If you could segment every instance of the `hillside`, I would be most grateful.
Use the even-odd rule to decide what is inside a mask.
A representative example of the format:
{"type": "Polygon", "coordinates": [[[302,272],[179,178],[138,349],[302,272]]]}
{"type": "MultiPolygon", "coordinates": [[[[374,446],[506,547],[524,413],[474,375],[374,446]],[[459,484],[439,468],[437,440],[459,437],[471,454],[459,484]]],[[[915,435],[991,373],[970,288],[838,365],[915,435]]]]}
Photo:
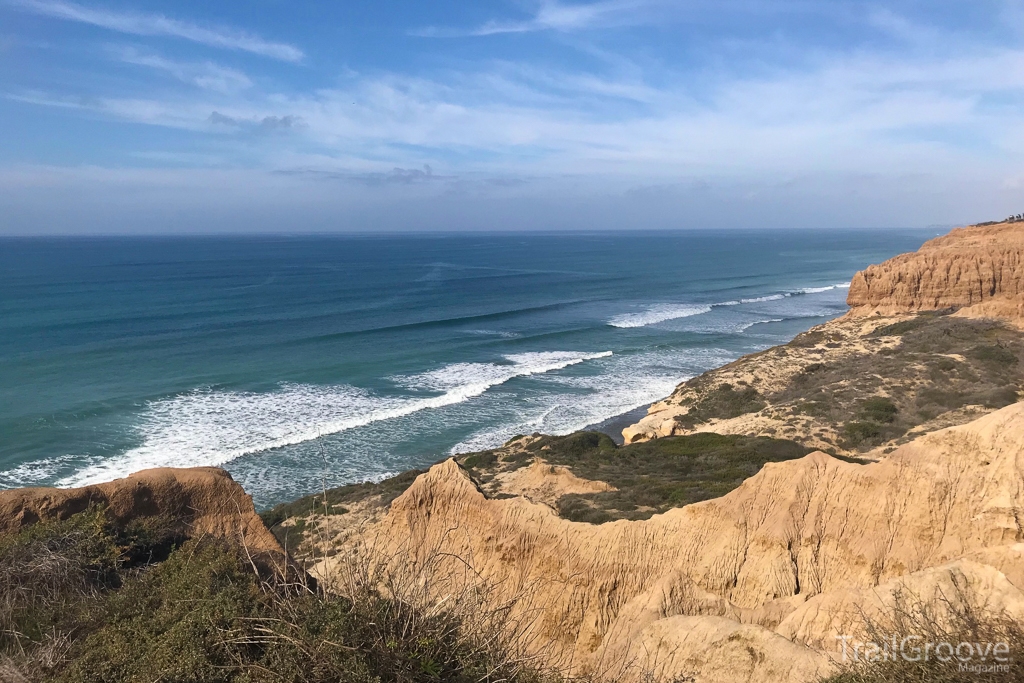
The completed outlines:
{"type": "Polygon", "coordinates": [[[900,255],[881,264],[870,266],[852,278],[847,301],[854,316],[881,315],[948,309],[955,310],[958,316],[976,318],[998,318],[1020,325],[1024,319],[1024,224],[1017,221],[963,227],[926,242],[917,252],[900,255]]]}
{"type": "Polygon", "coordinates": [[[855,274],[848,295],[849,313],[798,336],[792,342],[746,357],[680,384],[671,396],[651,406],[646,417],[622,432],[627,443],[701,431],[786,438],[834,454],[879,456],[914,437],[971,420],[1017,401],[1024,379],[1024,335],[1020,330],[1024,285],[1024,222],[964,227],[925,243],[917,252],[901,255],[855,274]]]}
{"type": "Polygon", "coordinates": [[[334,488],[256,514],[250,499],[223,469],[153,470],[82,490],[28,489],[0,492],[0,679],[16,681],[272,681],[596,683],[856,683],[978,680],[947,661],[843,663],[836,640],[918,637],[934,642],[1006,643],[1010,654],[986,680],[1024,681],[1024,402],[1017,402],[1024,377],[1024,334],[1018,326],[1018,226],[1000,224],[962,229],[857,275],[850,292],[851,312],[793,340],[684,382],[625,433],[622,447],[601,433],[518,436],[500,448],[459,456],[382,481],[334,488]]]}

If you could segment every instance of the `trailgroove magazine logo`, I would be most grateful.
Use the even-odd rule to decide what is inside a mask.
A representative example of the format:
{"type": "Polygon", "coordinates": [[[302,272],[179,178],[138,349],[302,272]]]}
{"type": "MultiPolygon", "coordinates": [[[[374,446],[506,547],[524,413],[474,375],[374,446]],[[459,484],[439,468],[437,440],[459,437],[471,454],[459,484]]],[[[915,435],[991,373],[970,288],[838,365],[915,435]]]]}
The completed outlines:
{"type": "Polygon", "coordinates": [[[888,641],[860,641],[848,635],[836,636],[843,663],[879,663],[895,661],[957,663],[959,671],[973,673],[1008,673],[1011,660],[1009,642],[932,642],[921,636],[911,635],[900,638],[894,634],[888,641]]]}

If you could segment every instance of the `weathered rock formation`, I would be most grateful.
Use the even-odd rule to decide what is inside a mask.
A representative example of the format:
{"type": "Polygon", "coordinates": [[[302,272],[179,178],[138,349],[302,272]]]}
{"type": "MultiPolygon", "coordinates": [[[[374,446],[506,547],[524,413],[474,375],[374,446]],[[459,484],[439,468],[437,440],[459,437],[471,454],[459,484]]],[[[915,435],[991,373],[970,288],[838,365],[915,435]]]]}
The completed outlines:
{"type": "Polygon", "coordinates": [[[927,241],[917,252],[900,255],[880,264],[870,266],[853,277],[847,299],[852,315],[895,314],[931,310],[958,309],[958,314],[967,317],[998,318],[1020,323],[1024,320],[1024,222],[956,228],[947,235],[927,241]]]}
{"type": "Polygon", "coordinates": [[[798,460],[769,465],[725,497],[673,510],[644,521],[588,525],[560,519],[550,507],[521,497],[489,500],[452,459],[435,466],[392,503],[387,515],[367,528],[339,554],[322,561],[317,571],[327,579],[368,558],[421,572],[420,580],[441,600],[472,585],[486,584],[494,603],[514,603],[552,659],[620,680],[633,680],[641,669],[654,671],[662,681],[683,673],[704,681],[809,681],[829,668],[835,633],[857,629],[855,605],[886,604],[902,581],[924,595],[962,576],[980,593],[1024,618],[1024,585],[1018,565],[1024,505],[1024,404],[1015,404],[965,425],[934,432],[903,446],[877,464],[846,463],[819,452],[798,460]]]}
{"type": "MultiPolygon", "coordinates": [[[[758,436],[781,436],[834,453],[855,454],[858,448],[843,430],[845,421],[856,421],[858,392],[861,399],[916,394],[918,404],[900,412],[904,422],[918,412],[923,416],[910,432],[918,434],[967,421],[1006,402],[994,401],[979,392],[962,391],[965,400],[938,412],[922,404],[925,396],[948,394],[957,378],[985,375],[963,365],[985,341],[983,336],[962,340],[960,348],[940,349],[926,342],[911,350],[900,332],[879,335],[876,330],[894,329],[919,313],[937,311],[958,318],[995,320],[1012,331],[1018,340],[1024,324],[1024,221],[959,228],[925,243],[917,252],[903,254],[855,274],[846,300],[851,308],[847,315],[810,330],[791,343],[749,356],[678,386],[671,396],[650,406],[647,417],[622,431],[626,443],[701,431],[758,436]],[[754,409],[695,421],[688,418],[710,390],[725,384],[757,391],[763,402],[754,409]],[[832,369],[836,379],[830,386],[816,385],[809,375],[822,367],[832,369]],[[943,367],[951,361],[961,364],[957,369],[943,367]]],[[[1011,386],[1020,387],[1016,360],[1009,357],[1003,393],[1009,395],[1011,386]]],[[[874,443],[883,451],[900,443],[902,434],[893,434],[874,443]]],[[[993,345],[1005,347],[1005,335],[993,345]]],[[[936,315],[933,327],[944,327],[936,315]]]]}
{"type": "Polygon", "coordinates": [[[49,519],[65,519],[94,505],[103,506],[113,522],[120,525],[147,518],[157,518],[178,538],[214,537],[241,543],[256,557],[276,564],[283,560],[283,550],[256,513],[252,500],[225,470],[213,466],[186,469],[164,468],[144,470],[114,481],[74,489],[30,488],[0,491],[0,534],[14,532],[26,525],[49,519]]]}

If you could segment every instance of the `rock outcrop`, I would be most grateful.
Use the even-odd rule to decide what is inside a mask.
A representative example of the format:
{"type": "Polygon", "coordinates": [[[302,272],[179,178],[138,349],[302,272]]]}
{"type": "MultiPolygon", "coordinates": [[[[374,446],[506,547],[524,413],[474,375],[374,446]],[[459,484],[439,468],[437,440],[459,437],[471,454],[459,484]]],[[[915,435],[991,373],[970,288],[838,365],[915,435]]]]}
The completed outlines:
{"type": "MultiPolygon", "coordinates": [[[[1013,332],[1018,342],[1024,325],[1024,221],[962,227],[924,243],[918,251],[900,255],[854,274],[847,298],[851,310],[844,316],[808,331],[789,344],[748,356],[678,386],[671,396],[652,405],[646,417],[622,431],[626,443],[701,431],[758,436],[784,436],[833,453],[855,454],[860,449],[844,431],[844,421],[856,420],[857,402],[829,406],[833,398],[860,393],[859,399],[915,394],[921,401],[946,394],[959,379],[986,374],[962,365],[987,342],[981,334],[968,339],[938,320],[942,316],[999,324],[1013,332]],[[707,390],[726,384],[756,390],[764,401],[755,411],[693,420],[694,406],[706,398],[707,390]],[[911,318],[927,312],[937,333],[960,342],[959,348],[925,342],[911,349],[901,331],[925,326],[911,318]],[[810,375],[823,367],[832,370],[837,379],[830,386],[816,385],[810,375]],[[941,366],[955,360],[965,372],[941,366]],[[880,367],[873,371],[863,366],[870,362],[880,367]],[[938,354],[945,354],[949,360],[938,361],[938,354]]],[[[1006,404],[983,396],[993,385],[980,392],[962,391],[964,401],[936,405],[942,412],[922,404],[900,412],[903,422],[917,413],[926,416],[910,427],[915,434],[966,422],[986,410],[1006,404]]],[[[902,434],[892,434],[871,444],[883,450],[899,444],[902,434]]],[[[1009,370],[1002,386],[1007,397],[1021,379],[1009,370]]],[[[1018,367],[1017,359],[1008,358],[1004,365],[1018,367]]],[[[1005,347],[1006,334],[993,346],[1005,347]]]]}
{"type": "Polygon", "coordinates": [[[113,522],[122,525],[145,518],[157,518],[178,538],[214,537],[244,544],[252,555],[275,566],[284,561],[284,551],[256,513],[251,497],[222,469],[213,467],[183,468],[162,468],[139,471],[125,478],[90,486],[68,489],[46,488],[28,488],[0,491],[0,534],[10,533],[40,520],[65,519],[94,505],[103,506],[113,522]]]}
{"type": "Polygon", "coordinates": [[[906,444],[876,464],[852,464],[817,451],[799,460],[770,464],[723,498],[675,509],[643,521],[590,525],[562,520],[548,506],[520,497],[489,499],[452,459],[435,466],[392,503],[389,512],[316,570],[327,579],[369,558],[420,572],[420,581],[439,599],[484,584],[494,604],[512,604],[552,660],[624,681],[635,680],[641,670],[655,671],[660,681],[691,674],[701,681],[809,681],[829,669],[836,629],[855,630],[849,607],[875,594],[881,605],[903,581],[919,592],[939,589],[956,577],[965,577],[978,592],[1024,613],[1024,601],[1015,564],[1024,535],[1024,404],[1017,403],[964,425],[931,433],[906,444]]]}
{"type": "Polygon", "coordinates": [[[870,266],[853,277],[847,299],[852,315],[887,315],[931,310],[956,309],[961,316],[1005,319],[1020,325],[1024,320],[1024,222],[1016,222],[958,228],[945,235],[926,242],[917,252],[900,255],[880,264],[870,266]]]}

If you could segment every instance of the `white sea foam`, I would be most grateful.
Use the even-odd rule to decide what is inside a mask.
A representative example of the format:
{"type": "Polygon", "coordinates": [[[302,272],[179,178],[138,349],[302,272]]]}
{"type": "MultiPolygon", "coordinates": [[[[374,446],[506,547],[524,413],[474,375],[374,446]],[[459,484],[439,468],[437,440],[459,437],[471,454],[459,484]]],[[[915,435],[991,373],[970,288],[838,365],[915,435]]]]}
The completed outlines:
{"type": "Polygon", "coordinates": [[[504,338],[516,338],[522,336],[518,332],[494,330],[482,329],[471,329],[463,331],[467,334],[482,336],[494,336],[504,338]]]}
{"type": "Polygon", "coordinates": [[[443,393],[421,398],[380,396],[348,385],[326,387],[292,384],[283,385],[279,391],[264,393],[199,390],[148,404],[138,428],[143,444],[123,454],[88,466],[58,481],[56,486],[78,486],[110,480],[148,467],[220,465],[245,455],[305,442],[327,435],[467,401],[515,377],[547,373],[589,360],[611,356],[611,352],[589,353],[545,352],[506,355],[507,364],[487,363],[460,363],[401,379],[406,386],[443,393]]]}
{"type": "Polygon", "coordinates": [[[849,282],[848,282],[818,287],[809,287],[798,290],[801,294],[811,294],[820,293],[837,289],[848,289],[852,283],[849,282]]]}
{"type": "Polygon", "coordinates": [[[652,325],[670,320],[694,316],[710,312],[713,308],[737,306],[744,304],[761,303],[781,300],[797,295],[817,294],[836,289],[849,288],[851,283],[845,282],[826,286],[802,288],[791,292],[784,292],[736,300],[731,300],[709,304],[655,304],[643,311],[618,315],[607,322],[610,326],[621,328],[634,328],[652,325]]]}
{"type": "Polygon", "coordinates": [[[785,320],[782,318],[772,318],[768,319],[763,319],[749,322],[745,323],[740,326],[739,331],[744,331],[752,327],[760,324],[764,324],[778,322],[782,322],[785,320]]]}
{"type": "Polygon", "coordinates": [[[740,300],[742,304],[759,303],[780,300],[790,296],[790,293],[779,293],[775,294],[751,298],[745,298],[740,300]]]}
{"type": "Polygon", "coordinates": [[[542,381],[558,385],[557,390],[536,398],[538,402],[521,405],[520,418],[475,433],[451,448],[452,455],[497,447],[515,435],[539,431],[548,434],[567,434],[658,400],[669,394],[679,382],[708,368],[717,366],[734,359],[735,355],[723,349],[707,349],[689,349],[672,353],[658,352],[617,357],[602,362],[600,374],[591,376],[545,375],[542,381]]]}
{"type": "Polygon", "coordinates": [[[619,328],[634,328],[647,326],[670,320],[708,313],[712,310],[712,305],[690,305],[660,304],[651,307],[642,312],[623,314],[615,317],[608,321],[609,325],[619,328]]]}
{"type": "Polygon", "coordinates": [[[396,383],[409,388],[448,392],[462,390],[482,393],[487,388],[503,383],[516,376],[524,376],[555,371],[590,360],[612,356],[610,351],[596,353],[584,354],[576,352],[534,352],[508,355],[504,357],[509,364],[481,363],[457,363],[444,366],[436,370],[409,376],[392,378],[396,383]]]}
{"type": "Polygon", "coordinates": [[[83,463],[96,459],[77,455],[68,454],[51,458],[22,463],[8,470],[0,472],[0,488],[4,489],[37,485],[56,476],[61,472],[83,463]]]}

